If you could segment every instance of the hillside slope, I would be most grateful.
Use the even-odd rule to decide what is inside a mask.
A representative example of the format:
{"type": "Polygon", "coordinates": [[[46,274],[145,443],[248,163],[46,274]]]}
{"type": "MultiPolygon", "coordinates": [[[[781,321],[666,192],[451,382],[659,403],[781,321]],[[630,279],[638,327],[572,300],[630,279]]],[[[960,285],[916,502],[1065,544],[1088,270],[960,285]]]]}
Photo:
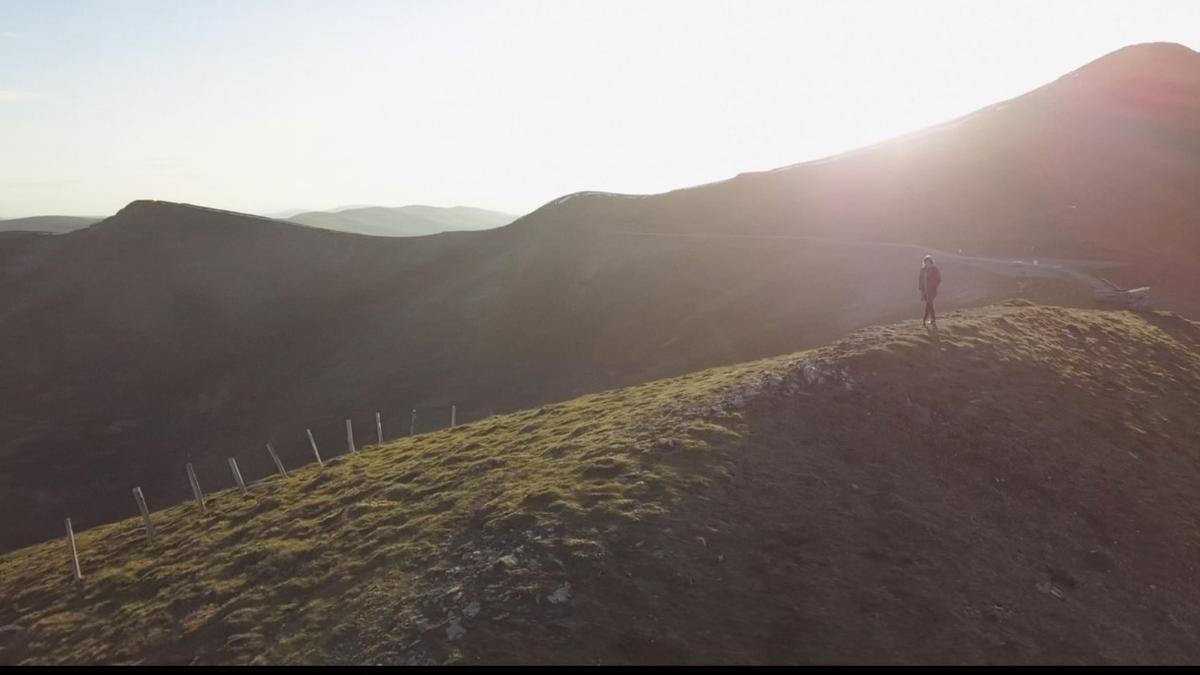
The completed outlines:
{"type": "Polygon", "coordinates": [[[1027,94],[934,127],[840,155],[765,172],[743,174],[723,182],[646,197],[583,193],[556,200],[516,223],[532,229],[582,228],[614,231],[807,235],[841,240],[914,243],[973,255],[1112,260],[1125,265],[1111,274],[1120,284],[1151,284],[1161,306],[1196,313],[1200,308],[1200,200],[1195,189],[1200,183],[1200,54],[1182,45],[1155,43],[1122,48],[1027,94]]]}
{"type": "Polygon", "coordinates": [[[1136,315],[1013,304],[948,314],[939,333],[926,333],[914,321],[864,330],[817,350],[606,392],[392,443],[253,485],[247,499],[230,489],[211,495],[206,516],[186,504],[154,513],[160,536],[149,546],[134,519],[84,532],[78,537],[84,580],[74,584],[62,539],[0,556],[0,663],[110,662],[157,663],[1191,663],[1199,659],[1200,591],[1196,584],[1200,433],[1193,412],[1200,403],[1200,325],[1167,313],[1136,315]]]}
{"type": "Polygon", "coordinates": [[[489,229],[505,225],[516,219],[514,215],[470,207],[456,207],[446,208],[418,205],[399,207],[359,207],[327,211],[306,212],[289,217],[290,222],[339,231],[378,236],[420,236],[452,231],[468,231],[489,229]]]}

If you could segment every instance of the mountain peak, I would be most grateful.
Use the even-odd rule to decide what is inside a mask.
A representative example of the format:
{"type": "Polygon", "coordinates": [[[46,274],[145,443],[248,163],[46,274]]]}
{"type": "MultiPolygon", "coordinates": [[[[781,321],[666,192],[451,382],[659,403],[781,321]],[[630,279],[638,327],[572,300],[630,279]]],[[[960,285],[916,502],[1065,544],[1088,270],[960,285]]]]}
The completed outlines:
{"type": "Polygon", "coordinates": [[[1195,90],[1200,84],[1200,53],[1178,43],[1156,42],[1131,45],[1114,51],[1087,64],[1060,79],[1059,84],[1096,90],[1115,91],[1152,87],[1157,88],[1167,85],[1195,90]]]}
{"type": "Polygon", "coordinates": [[[132,201],[115,214],[112,218],[134,218],[148,216],[188,214],[218,214],[243,218],[268,221],[272,219],[257,215],[184,203],[159,200],[140,199],[132,201]]]}
{"type": "Polygon", "coordinates": [[[120,229],[134,231],[140,231],[146,228],[160,229],[165,226],[192,228],[198,227],[227,229],[231,227],[243,227],[247,225],[264,225],[268,224],[290,226],[285,222],[256,215],[183,203],[159,200],[140,199],[131,202],[110,217],[99,223],[94,227],[104,230],[120,229]]]}
{"type": "Polygon", "coordinates": [[[1149,42],[1129,45],[1116,50],[1092,63],[1096,63],[1107,60],[1131,60],[1200,59],[1200,53],[1180,43],[1168,42],[1149,42]]]}

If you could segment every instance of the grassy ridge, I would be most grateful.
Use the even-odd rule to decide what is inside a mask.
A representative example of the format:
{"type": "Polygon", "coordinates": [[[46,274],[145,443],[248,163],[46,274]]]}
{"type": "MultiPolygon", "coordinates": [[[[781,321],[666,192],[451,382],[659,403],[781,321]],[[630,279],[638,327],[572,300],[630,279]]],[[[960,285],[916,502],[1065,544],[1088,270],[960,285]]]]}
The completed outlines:
{"type": "MultiPolygon", "coordinates": [[[[388,602],[403,605],[414,577],[435,569],[446,544],[465,528],[535,526],[541,519],[609,526],[640,520],[665,509],[688,479],[675,465],[655,456],[650,446],[665,439],[699,458],[708,446],[694,434],[712,432],[704,422],[669,422],[667,415],[681,400],[700,400],[755,369],[741,366],[602,394],[390,443],[291,472],[287,479],[272,477],[253,485],[248,499],[230,488],[207,496],[207,515],[188,503],[153,513],[159,536],[149,545],[137,517],[77,534],[84,580],[73,583],[64,539],[49,542],[0,557],[0,624],[16,624],[28,629],[20,643],[0,653],[1,661],[178,663],[322,660],[345,640],[343,621],[359,603],[358,596],[386,580],[388,602]]],[[[586,538],[572,543],[587,548],[586,538]]]]}
{"type": "Polygon", "coordinates": [[[22,627],[0,635],[0,663],[593,662],[791,663],[800,662],[1186,662],[1200,657],[1192,626],[1200,624],[1200,593],[1191,582],[1200,514],[1190,496],[1200,489],[1200,326],[1173,315],[1059,309],[1018,303],[948,314],[939,333],[924,332],[912,322],[865,329],[825,348],[602,393],[380,446],[255,485],[248,500],[229,489],[212,495],[207,516],[184,504],[154,514],[161,535],[149,546],[135,518],[79,535],[84,581],[73,584],[64,542],[55,541],[0,557],[0,623],[22,627]]]}

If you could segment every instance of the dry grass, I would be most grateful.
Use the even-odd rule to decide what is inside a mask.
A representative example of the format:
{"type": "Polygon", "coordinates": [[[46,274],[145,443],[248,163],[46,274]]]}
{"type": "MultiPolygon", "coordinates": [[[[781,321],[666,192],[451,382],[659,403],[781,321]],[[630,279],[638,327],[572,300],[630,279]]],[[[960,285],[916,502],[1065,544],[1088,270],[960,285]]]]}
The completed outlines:
{"type": "Polygon", "coordinates": [[[77,533],[84,580],[73,583],[64,539],[6,554],[0,561],[0,625],[13,623],[29,629],[21,644],[0,653],[0,662],[103,663],[278,662],[321,661],[343,641],[346,619],[372,585],[386,578],[389,602],[399,604],[444,555],[446,543],[468,528],[519,526],[526,528],[545,522],[610,527],[643,520],[669,507],[688,480],[673,457],[669,462],[654,451],[658,443],[686,449],[688,456],[703,457],[707,424],[672,421],[665,415],[682,400],[701,400],[754,369],[741,366],[596,395],[406,439],[291,472],[288,479],[273,477],[252,485],[249,499],[230,488],[207,496],[207,515],[187,503],[153,513],[159,536],[148,544],[139,518],[77,533]]]}

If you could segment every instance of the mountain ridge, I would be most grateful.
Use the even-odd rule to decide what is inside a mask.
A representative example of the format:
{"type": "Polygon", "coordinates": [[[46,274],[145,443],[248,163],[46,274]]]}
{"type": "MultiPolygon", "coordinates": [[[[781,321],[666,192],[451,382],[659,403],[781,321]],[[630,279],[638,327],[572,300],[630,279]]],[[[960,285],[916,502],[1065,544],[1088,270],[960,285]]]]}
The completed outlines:
{"type": "Polygon", "coordinates": [[[517,216],[471,207],[436,207],[421,205],[409,205],[401,207],[346,207],[331,211],[302,213],[288,218],[289,221],[309,226],[349,231],[380,236],[420,236],[450,231],[469,231],[494,228],[505,225],[515,220],[517,216]]]}

